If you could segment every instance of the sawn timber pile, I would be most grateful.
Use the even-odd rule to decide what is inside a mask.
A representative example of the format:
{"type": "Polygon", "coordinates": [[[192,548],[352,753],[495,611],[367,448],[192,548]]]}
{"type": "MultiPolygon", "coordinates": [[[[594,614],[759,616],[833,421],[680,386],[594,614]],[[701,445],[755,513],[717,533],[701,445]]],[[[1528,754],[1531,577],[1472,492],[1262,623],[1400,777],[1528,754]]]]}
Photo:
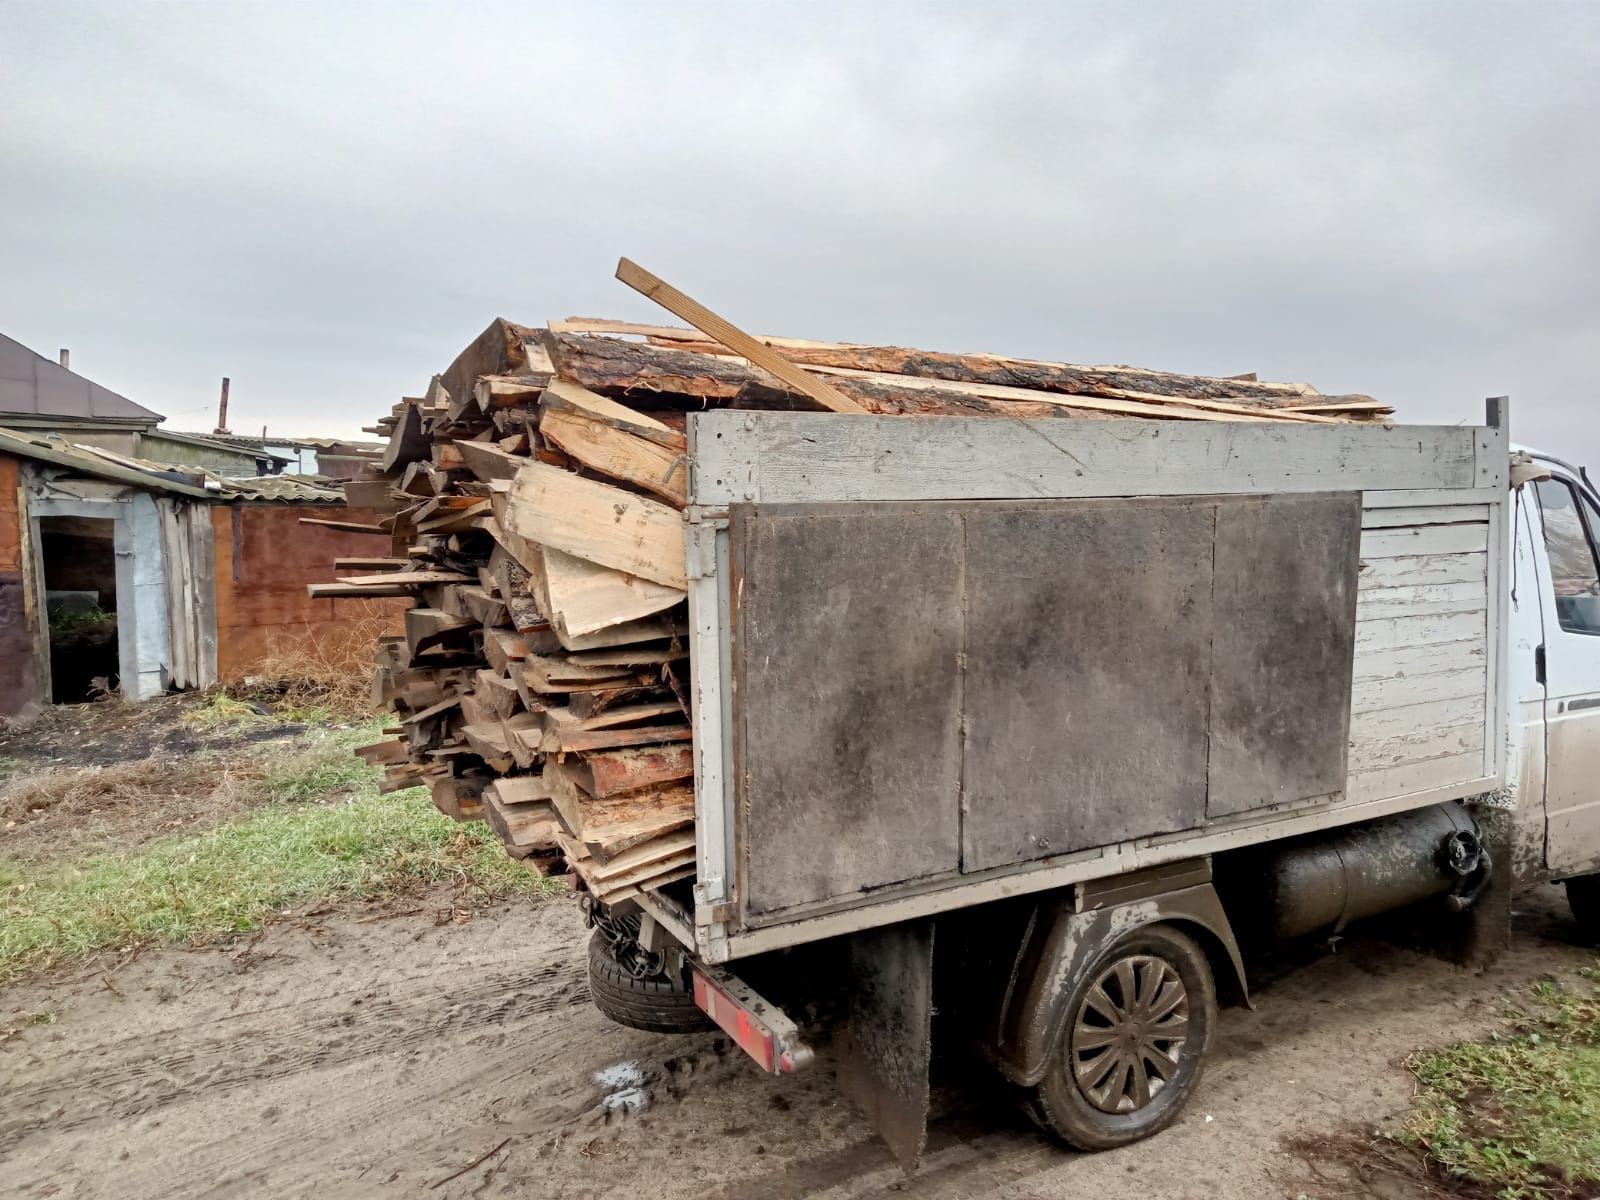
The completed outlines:
{"type": "Polygon", "coordinates": [[[665,295],[627,280],[720,339],[689,329],[575,318],[535,328],[497,319],[417,397],[404,399],[372,429],[389,437],[384,457],[346,487],[349,502],[385,514],[369,531],[391,539],[387,555],[336,560],[337,583],[311,585],[313,596],[413,597],[402,635],[384,638],[378,650],[374,698],[395,712],[394,738],[358,752],[384,769],[387,790],[426,783],[439,810],[455,818],[488,820],[512,855],[541,873],[572,871],[573,882],[607,904],[694,878],[693,756],[682,517],[689,477],[685,414],[713,407],[831,409],[927,418],[940,416],[1325,422],[1383,419],[1391,410],[1365,396],[1324,396],[1302,385],[880,347],[763,337],[759,345],[663,284],[665,295]]]}

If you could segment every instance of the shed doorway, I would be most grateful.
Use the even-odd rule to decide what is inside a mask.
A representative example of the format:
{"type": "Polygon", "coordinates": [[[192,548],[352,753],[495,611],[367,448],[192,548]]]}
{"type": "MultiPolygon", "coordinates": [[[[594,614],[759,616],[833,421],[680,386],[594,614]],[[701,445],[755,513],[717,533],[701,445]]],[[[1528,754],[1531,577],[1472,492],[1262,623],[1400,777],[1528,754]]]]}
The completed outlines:
{"type": "Polygon", "coordinates": [[[118,598],[114,519],[62,516],[39,519],[39,554],[43,568],[46,613],[48,620],[52,703],[82,703],[114,694],[120,683],[120,651],[117,620],[118,598]]]}

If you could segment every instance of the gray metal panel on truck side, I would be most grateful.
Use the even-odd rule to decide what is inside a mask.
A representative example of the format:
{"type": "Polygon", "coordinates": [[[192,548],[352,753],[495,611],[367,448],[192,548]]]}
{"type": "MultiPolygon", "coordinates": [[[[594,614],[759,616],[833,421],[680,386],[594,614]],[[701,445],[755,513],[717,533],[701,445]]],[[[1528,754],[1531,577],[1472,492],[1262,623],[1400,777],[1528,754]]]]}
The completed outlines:
{"type": "Polygon", "coordinates": [[[726,678],[732,664],[726,522],[727,502],[794,502],[1296,492],[1360,488],[1363,511],[1348,785],[1341,800],[1212,819],[1202,828],[1146,837],[962,875],[908,883],[795,911],[759,929],[739,919],[730,864],[744,852],[734,836],[734,774],[723,735],[732,684],[717,680],[718,703],[696,688],[696,743],[700,857],[695,914],[697,947],[708,960],[718,961],[1187,857],[1345,824],[1494,789],[1504,770],[1503,726],[1505,563],[1507,432],[1506,427],[1341,426],[914,418],[739,411],[691,415],[690,543],[709,547],[698,579],[691,550],[690,592],[696,667],[709,650],[726,678]]]}

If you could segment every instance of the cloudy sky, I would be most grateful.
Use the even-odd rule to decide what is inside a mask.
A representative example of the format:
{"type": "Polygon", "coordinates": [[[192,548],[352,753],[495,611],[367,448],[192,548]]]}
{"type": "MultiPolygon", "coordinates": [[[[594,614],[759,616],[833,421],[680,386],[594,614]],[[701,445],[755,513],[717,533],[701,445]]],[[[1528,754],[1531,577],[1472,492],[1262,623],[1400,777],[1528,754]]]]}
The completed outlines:
{"type": "Polygon", "coordinates": [[[481,4],[0,3],[0,329],[46,354],[71,346],[74,368],[193,429],[209,428],[219,377],[233,377],[232,427],[310,434],[350,433],[417,389],[496,314],[531,323],[575,313],[662,320],[661,312],[611,278],[625,253],[753,331],[1297,380],[1385,398],[1409,421],[1481,420],[1483,395],[1511,394],[1514,437],[1600,463],[1600,414],[1591,392],[1600,342],[1600,4],[887,4],[481,4]]]}

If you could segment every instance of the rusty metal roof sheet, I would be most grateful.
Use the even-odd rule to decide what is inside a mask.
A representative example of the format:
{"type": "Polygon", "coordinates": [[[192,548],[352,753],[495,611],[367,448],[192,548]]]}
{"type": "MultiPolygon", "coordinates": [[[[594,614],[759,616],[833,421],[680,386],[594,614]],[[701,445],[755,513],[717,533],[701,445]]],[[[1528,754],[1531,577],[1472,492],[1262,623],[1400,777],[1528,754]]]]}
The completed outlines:
{"type": "Polygon", "coordinates": [[[319,475],[282,475],[227,479],[208,474],[208,478],[217,479],[224,496],[247,500],[336,504],[344,504],[343,488],[338,482],[319,475]]]}
{"type": "Polygon", "coordinates": [[[0,333],[0,414],[55,417],[76,420],[111,420],[155,423],[163,419],[160,415],[63,367],[12,339],[0,333]]]}
{"type": "Polygon", "coordinates": [[[0,452],[14,454],[65,468],[73,472],[145,488],[214,501],[260,501],[294,503],[343,504],[344,496],[340,483],[320,476],[283,475],[232,479],[199,469],[182,468],[121,455],[101,448],[75,444],[55,435],[45,436],[0,427],[0,452]]]}

